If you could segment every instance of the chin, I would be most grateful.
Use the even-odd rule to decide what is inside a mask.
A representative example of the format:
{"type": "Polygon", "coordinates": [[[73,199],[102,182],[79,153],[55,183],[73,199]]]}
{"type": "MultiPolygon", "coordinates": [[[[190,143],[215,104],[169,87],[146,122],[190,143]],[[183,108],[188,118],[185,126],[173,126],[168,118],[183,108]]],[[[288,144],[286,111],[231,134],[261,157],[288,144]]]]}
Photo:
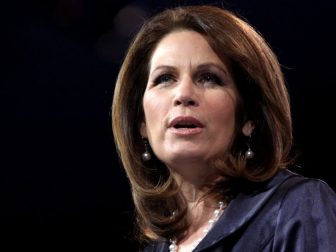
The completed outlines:
{"type": "Polygon", "coordinates": [[[180,163],[184,163],[189,162],[187,163],[196,162],[200,162],[205,159],[201,157],[205,157],[205,153],[200,152],[190,151],[183,149],[183,150],[165,155],[165,157],[161,160],[165,160],[168,161],[164,163],[176,163],[174,164],[180,163]]]}

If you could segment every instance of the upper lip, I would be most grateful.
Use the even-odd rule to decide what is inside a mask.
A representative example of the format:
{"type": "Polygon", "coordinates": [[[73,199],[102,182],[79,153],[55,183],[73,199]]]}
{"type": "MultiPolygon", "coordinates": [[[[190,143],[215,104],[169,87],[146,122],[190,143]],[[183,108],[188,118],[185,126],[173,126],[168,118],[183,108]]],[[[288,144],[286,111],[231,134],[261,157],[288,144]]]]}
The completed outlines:
{"type": "Polygon", "coordinates": [[[203,128],[204,126],[199,120],[191,116],[177,116],[179,117],[175,117],[168,125],[168,127],[176,127],[178,125],[191,125],[195,127],[203,128]]]}

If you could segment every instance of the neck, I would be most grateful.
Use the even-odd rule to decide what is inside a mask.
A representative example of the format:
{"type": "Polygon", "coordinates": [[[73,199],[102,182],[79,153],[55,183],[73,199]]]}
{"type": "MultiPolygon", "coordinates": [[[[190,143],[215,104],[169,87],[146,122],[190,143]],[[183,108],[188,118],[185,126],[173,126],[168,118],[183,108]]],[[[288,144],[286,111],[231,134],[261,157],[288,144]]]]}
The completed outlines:
{"type": "Polygon", "coordinates": [[[218,201],[216,201],[209,199],[204,200],[192,202],[188,202],[188,217],[190,221],[190,225],[188,230],[187,233],[192,234],[203,228],[207,225],[208,221],[212,216],[213,215],[213,211],[218,208],[218,201]]]}
{"type": "MultiPolygon", "coordinates": [[[[207,206],[203,200],[198,208],[205,211],[198,212],[198,216],[196,217],[191,216],[192,219],[191,224],[187,232],[185,237],[181,241],[177,242],[174,238],[170,246],[170,251],[173,252],[192,251],[207,234],[215,224],[222,214],[224,210],[225,206],[223,202],[218,202],[216,207],[211,208],[207,206]]],[[[188,211],[192,214],[193,211],[188,211]]]]}
{"type": "MultiPolygon", "coordinates": [[[[188,208],[188,217],[191,221],[191,226],[190,226],[193,230],[204,224],[212,213],[214,209],[218,208],[218,201],[212,199],[208,197],[206,198],[201,198],[205,196],[205,191],[203,186],[205,182],[205,178],[209,179],[211,174],[198,176],[196,170],[192,176],[184,176],[177,172],[173,170],[172,172],[183,195],[187,202],[188,208]]],[[[210,170],[205,168],[203,166],[203,170],[210,170]]]]}
{"type": "Polygon", "coordinates": [[[193,167],[189,167],[183,166],[185,167],[177,166],[169,166],[169,169],[172,175],[179,186],[183,194],[188,202],[195,202],[199,201],[204,194],[204,185],[208,181],[213,181],[215,178],[215,172],[214,174],[215,169],[211,169],[211,167],[205,165],[203,166],[198,165],[193,167]]]}
{"type": "Polygon", "coordinates": [[[208,161],[198,160],[180,160],[176,161],[176,159],[174,162],[170,163],[166,163],[167,166],[172,174],[176,179],[178,181],[183,181],[196,186],[198,186],[204,183],[206,179],[210,177],[211,176],[213,176],[216,170],[208,161]]]}

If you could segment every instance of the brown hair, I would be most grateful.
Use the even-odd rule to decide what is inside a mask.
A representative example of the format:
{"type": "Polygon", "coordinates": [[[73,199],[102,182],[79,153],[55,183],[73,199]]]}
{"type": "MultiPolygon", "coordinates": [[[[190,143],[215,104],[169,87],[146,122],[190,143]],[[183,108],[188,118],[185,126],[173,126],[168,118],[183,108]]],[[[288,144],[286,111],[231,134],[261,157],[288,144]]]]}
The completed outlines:
{"type": "Polygon", "coordinates": [[[292,131],[289,99],[282,72],[276,56],[261,36],[246,22],[229,11],[217,7],[207,6],[189,6],[165,10],[147,21],[142,27],[131,44],[117,78],[112,107],[112,120],[114,137],[119,155],[130,182],[140,230],[144,237],[151,239],[167,238],[173,235],[181,237],[188,226],[186,219],[186,204],[178,189],[176,184],[165,165],[154,156],[151,161],[144,163],[141,158],[144,148],[139,129],[144,119],[142,100],[148,78],[149,62],[152,54],[160,40],[170,32],[181,29],[193,30],[203,35],[217,55],[228,63],[240,96],[236,114],[237,127],[230,154],[227,158],[216,164],[220,172],[219,178],[207,185],[209,188],[208,195],[228,199],[234,196],[233,181],[257,182],[264,181],[270,178],[280,169],[288,164],[292,142],[292,131]],[[248,161],[244,161],[243,154],[246,149],[246,137],[241,133],[242,125],[248,120],[254,121],[255,127],[251,141],[251,146],[255,154],[254,158],[248,161]],[[177,209],[178,215],[171,219],[171,213],[177,209]]]}

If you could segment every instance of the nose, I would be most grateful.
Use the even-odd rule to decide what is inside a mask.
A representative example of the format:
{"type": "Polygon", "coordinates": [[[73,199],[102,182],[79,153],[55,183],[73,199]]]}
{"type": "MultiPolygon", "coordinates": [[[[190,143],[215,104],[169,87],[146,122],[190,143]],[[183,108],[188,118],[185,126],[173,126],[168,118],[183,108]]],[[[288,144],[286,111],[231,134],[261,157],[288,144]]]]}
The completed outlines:
{"type": "Polygon", "coordinates": [[[186,106],[197,106],[199,105],[198,100],[196,89],[196,88],[193,82],[190,78],[186,78],[180,82],[176,87],[176,91],[174,101],[174,105],[177,106],[181,105],[186,106]]]}

